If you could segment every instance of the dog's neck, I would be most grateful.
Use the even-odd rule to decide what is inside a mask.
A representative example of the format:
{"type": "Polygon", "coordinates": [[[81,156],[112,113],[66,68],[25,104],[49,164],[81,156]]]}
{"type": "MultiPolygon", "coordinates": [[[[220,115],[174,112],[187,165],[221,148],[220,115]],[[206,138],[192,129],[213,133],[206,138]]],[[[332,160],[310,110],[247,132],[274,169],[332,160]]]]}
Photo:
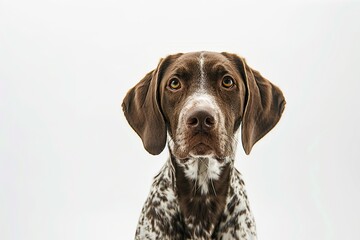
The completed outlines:
{"type": "Polygon", "coordinates": [[[204,239],[211,236],[219,221],[222,213],[225,207],[226,199],[229,190],[231,170],[233,169],[233,160],[229,158],[219,160],[209,157],[203,157],[191,158],[184,160],[180,160],[173,156],[170,150],[171,164],[174,170],[175,175],[176,191],[179,201],[180,209],[189,232],[193,236],[195,236],[199,239],[204,239]]]}

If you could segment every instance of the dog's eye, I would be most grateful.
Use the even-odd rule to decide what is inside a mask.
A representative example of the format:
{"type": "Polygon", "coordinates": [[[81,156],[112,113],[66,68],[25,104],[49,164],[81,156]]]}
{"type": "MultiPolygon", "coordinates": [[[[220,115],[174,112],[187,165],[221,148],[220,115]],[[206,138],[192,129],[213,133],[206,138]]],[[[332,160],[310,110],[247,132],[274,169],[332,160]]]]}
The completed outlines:
{"type": "Polygon", "coordinates": [[[174,78],[169,81],[169,85],[168,85],[171,90],[177,90],[181,88],[181,84],[179,79],[175,78],[174,78]]]}
{"type": "Polygon", "coordinates": [[[235,85],[234,81],[231,77],[227,76],[223,78],[222,82],[222,86],[225,88],[230,88],[234,86],[235,85]]]}

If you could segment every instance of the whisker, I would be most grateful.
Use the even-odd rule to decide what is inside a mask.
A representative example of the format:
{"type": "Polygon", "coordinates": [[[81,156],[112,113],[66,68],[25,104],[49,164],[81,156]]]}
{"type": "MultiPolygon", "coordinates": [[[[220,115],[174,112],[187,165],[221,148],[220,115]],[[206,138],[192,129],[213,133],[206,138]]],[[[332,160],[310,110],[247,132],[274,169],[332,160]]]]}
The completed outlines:
{"type": "Polygon", "coordinates": [[[217,196],[216,192],[213,181],[211,178],[210,181],[214,192],[215,196],[217,196]]]}
{"type": "Polygon", "coordinates": [[[197,191],[196,187],[197,183],[197,178],[195,178],[195,179],[192,191],[193,191],[194,194],[193,195],[195,196],[197,191]]]}
{"type": "Polygon", "coordinates": [[[207,172],[206,173],[206,182],[209,182],[210,181],[212,188],[214,192],[215,196],[217,196],[216,191],[214,186],[213,181],[210,177],[209,179],[209,170],[208,172],[209,166],[209,161],[206,161],[205,163],[207,172]]]}

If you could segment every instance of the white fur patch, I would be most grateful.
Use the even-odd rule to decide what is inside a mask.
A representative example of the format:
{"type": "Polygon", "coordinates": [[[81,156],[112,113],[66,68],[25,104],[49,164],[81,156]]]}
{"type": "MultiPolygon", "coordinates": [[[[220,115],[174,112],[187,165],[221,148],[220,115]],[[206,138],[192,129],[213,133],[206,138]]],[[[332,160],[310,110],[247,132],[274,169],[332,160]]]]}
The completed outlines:
{"type": "Polygon", "coordinates": [[[199,60],[200,76],[200,89],[201,91],[204,90],[205,80],[205,76],[206,78],[204,68],[205,57],[204,59],[204,54],[203,51],[200,55],[199,60]]]}
{"type": "Polygon", "coordinates": [[[200,190],[202,194],[207,194],[209,191],[209,187],[215,188],[211,185],[213,181],[218,180],[221,173],[223,166],[229,161],[225,161],[221,163],[216,159],[212,157],[206,156],[208,157],[201,157],[193,158],[189,159],[186,163],[181,164],[184,168],[184,172],[186,177],[191,180],[194,180],[195,182],[196,191],[200,190]]]}

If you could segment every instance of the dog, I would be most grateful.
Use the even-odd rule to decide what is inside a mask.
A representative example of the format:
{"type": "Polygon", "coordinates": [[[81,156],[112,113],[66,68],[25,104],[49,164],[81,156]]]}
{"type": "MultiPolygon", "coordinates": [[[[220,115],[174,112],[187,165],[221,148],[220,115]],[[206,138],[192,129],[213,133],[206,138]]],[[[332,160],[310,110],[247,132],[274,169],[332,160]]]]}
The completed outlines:
{"type": "Polygon", "coordinates": [[[261,76],[259,72],[249,67],[244,58],[229,53],[201,52],[172,54],[160,60],[157,68],[150,72],[126,94],[121,107],[129,124],[141,138],[144,147],[150,154],[159,155],[165,147],[167,140],[170,156],[158,175],[154,179],[149,196],[142,210],[135,236],[136,240],[149,239],[179,240],[192,239],[203,240],[216,239],[220,240],[235,239],[257,239],[255,221],[250,209],[248,200],[241,174],[234,167],[235,152],[237,145],[237,133],[241,132],[242,145],[246,155],[250,153],[254,144],[267,134],[279,121],[286,103],[282,91],[268,80],[261,76]]]}

